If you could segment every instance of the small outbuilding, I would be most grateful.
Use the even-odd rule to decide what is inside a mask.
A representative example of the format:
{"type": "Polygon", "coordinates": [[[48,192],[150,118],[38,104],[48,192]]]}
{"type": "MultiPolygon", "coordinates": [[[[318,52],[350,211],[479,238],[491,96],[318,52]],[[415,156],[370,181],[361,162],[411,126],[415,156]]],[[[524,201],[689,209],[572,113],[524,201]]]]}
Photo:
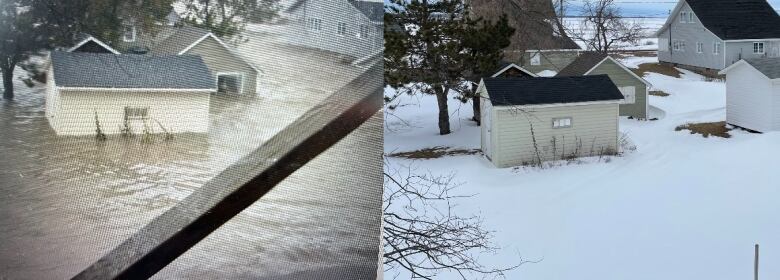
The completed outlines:
{"type": "Polygon", "coordinates": [[[618,110],[624,97],[607,75],[540,78],[484,78],[478,88],[478,92],[485,101],[481,103],[481,145],[483,153],[498,167],[507,167],[575,157],[618,153],[618,110]]]}
{"type": "Polygon", "coordinates": [[[50,56],[50,66],[47,78],[46,115],[51,126],[58,135],[85,135],[96,134],[96,117],[103,132],[107,134],[116,134],[127,128],[138,134],[146,129],[151,132],[207,132],[209,123],[209,107],[210,93],[216,92],[216,82],[201,57],[190,55],[144,55],[99,53],[67,52],[53,51],[50,56]]]}
{"type": "Polygon", "coordinates": [[[720,71],[720,75],[726,75],[726,89],[727,93],[726,104],[726,120],[728,124],[760,132],[780,131],[780,58],[760,58],[741,60],[720,71]]]}
{"type": "Polygon", "coordinates": [[[561,77],[566,76],[607,75],[618,88],[624,97],[624,101],[619,107],[619,115],[630,117],[637,119],[647,119],[648,109],[648,91],[652,85],[616,60],[607,55],[596,52],[584,52],[575,60],[556,75],[561,77]]]}

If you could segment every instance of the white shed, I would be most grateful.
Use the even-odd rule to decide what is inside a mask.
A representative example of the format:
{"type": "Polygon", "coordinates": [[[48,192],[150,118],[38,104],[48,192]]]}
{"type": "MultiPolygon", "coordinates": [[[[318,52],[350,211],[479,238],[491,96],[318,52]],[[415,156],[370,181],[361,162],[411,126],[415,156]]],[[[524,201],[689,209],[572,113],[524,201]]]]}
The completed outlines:
{"type": "Polygon", "coordinates": [[[498,167],[508,167],[573,157],[618,153],[618,119],[619,105],[624,97],[607,75],[587,76],[543,78],[486,78],[482,80],[477,91],[485,101],[481,102],[481,148],[486,157],[498,167]]]}
{"type": "Polygon", "coordinates": [[[160,56],[104,53],[64,52],[55,51],[51,53],[51,62],[47,79],[46,114],[51,126],[58,135],[85,135],[96,134],[96,116],[103,132],[107,134],[118,134],[127,126],[137,134],[145,129],[151,132],[161,133],[164,129],[170,132],[192,132],[203,133],[208,131],[210,93],[216,92],[216,82],[203,61],[199,56],[183,55],[168,55],[160,56]]]}
{"type": "Polygon", "coordinates": [[[726,106],[727,123],[738,127],[761,132],[776,131],[780,130],[780,58],[761,58],[755,59],[741,60],[720,71],[720,75],[726,75],[727,98],[726,106]]]}

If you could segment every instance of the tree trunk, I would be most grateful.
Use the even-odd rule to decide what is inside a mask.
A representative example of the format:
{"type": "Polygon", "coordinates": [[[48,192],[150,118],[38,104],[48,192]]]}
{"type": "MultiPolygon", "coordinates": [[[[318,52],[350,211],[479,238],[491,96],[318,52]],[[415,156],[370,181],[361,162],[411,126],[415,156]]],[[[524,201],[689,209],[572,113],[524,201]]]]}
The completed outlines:
{"type": "Polygon", "coordinates": [[[446,87],[444,91],[436,91],[437,100],[438,102],[439,114],[438,123],[440,131],[440,135],[446,135],[451,133],[450,128],[448,106],[447,101],[447,92],[450,90],[446,87]]]}
{"type": "Polygon", "coordinates": [[[481,98],[478,93],[476,93],[475,85],[472,85],[472,91],[473,95],[472,99],[473,111],[473,116],[472,120],[474,120],[477,124],[479,126],[481,125],[481,121],[480,118],[481,114],[480,107],[480,98],[481,98]]]}
{"type": "Polygon", "coordinates": [[[2,71],[4,90],[3,94],[3,98],[7,100],[12,100],[14,96],[13,81],[13,68],[15,67],[11,67],[11,69],[4,69],[0,70],[1,71],[2,71]]]}

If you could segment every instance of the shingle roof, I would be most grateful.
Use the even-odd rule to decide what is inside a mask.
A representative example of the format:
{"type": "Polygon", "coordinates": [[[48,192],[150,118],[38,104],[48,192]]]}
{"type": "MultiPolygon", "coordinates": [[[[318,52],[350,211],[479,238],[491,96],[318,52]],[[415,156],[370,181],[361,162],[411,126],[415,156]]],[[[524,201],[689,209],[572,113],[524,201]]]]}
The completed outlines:
{"type": "Polygon", "coordinates": [[[745,59],[745,61],[751,65],[759,71],[771,79],[775,79],[780,78],[780,58],[759,58],[757,59],[745,59]]]}
{"type": "Polygon", "coordinates": [[[161,56],[150,55],[88,53],[76,53],[53,51],[51,56],[56,86],[67,87],[122,88],[184,89],[215,89],[215,82],[207,67],[200,56],[188,55],[165,55],[161,56]]]}
{"type": "Polygon", "coordinates": [[[382,22],[384,14],[384,3],[382,2],[362,1],[350,0],[349,3],[362,13],[372,21],[377,22],[382,22]]]}
{"type": "Polygon", "coordinates": [[[602,61],[608,56],[602,53],[594,52],[584,52],[579,56],[574,61],[559,72],[556,76],[582,76],[602,61]]]}
{"type": "Polygon", "coordinates": [[[696,15],[705,27],[723,40],[753,39],[780,38],[780,17],[772,7],[766,0],[686,0],[696,15]]]}
{"type": "Polygon", "coordinates": [[[209,33],[209,31],[201,28],[187,26],[182,27],[178,27],[175,32],[162,41],[149,48],[153,53],[162,54],[177,54],[209,33]]]}
{"type": "Polygon", "coordinates": [[[594,75],[592,76],[538,78],[485,78],[484,83],[493,106],[529,105],[573,103],[583,102],[617,100],[622,100],[623,96],[607,75],[594,75]]]}

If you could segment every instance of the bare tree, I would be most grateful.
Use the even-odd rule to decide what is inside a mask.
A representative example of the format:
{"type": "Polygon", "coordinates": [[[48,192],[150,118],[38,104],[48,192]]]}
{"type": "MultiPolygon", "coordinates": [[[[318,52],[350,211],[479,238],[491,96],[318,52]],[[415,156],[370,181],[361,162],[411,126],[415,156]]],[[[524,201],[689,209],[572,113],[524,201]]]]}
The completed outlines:
{"type": "Polygon", "coordinates": [[[414,174],[410,167],[402,172],[396,169],[391,170],[386,163],[384,187],[385,187],[383,225],[384,263],[390,270],[399,268],[408,271],[413,278],[432,279],[439,273],[445,271],[456,272],[463,280],[475,275],[482,278],[490,276],[501,277],[504,272],[517,268],[523,261],[516,265],[503,268],[486,267],[478,261],[478,254],[495,251],[499,249],[491,244],[491,233],[483,228],[481,218],[477,216],[459,216],[453,212],[454,200],[465,197],[449,194],[458,184],[453,183],[454,174],[443,176],[414,174]]]}
{"type": "Polygon", "coordinates": [[[620,10],[615,4],[615,0],[585,0],[583,6],[583,12],[584,18],[581,22],[570,25],[566,28],[574,39],[585,43],[588,49],[605,54],[619,46],[620,43],[630,43],[635,44],[643,35],[643,30],[640,24],[623,19],[620,10]]]}

